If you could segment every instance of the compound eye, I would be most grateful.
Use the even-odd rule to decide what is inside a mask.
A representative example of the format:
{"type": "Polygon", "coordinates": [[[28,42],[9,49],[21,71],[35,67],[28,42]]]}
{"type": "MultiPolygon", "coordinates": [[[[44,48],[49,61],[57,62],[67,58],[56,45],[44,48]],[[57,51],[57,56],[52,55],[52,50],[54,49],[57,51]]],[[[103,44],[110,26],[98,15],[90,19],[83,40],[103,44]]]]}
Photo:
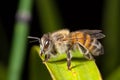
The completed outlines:
{"type": "Polygon", "coordinates": [[[50,42],[51,41],[47,40],[44,45],[44,47],[46,50],[49,46],[50,42]]]}

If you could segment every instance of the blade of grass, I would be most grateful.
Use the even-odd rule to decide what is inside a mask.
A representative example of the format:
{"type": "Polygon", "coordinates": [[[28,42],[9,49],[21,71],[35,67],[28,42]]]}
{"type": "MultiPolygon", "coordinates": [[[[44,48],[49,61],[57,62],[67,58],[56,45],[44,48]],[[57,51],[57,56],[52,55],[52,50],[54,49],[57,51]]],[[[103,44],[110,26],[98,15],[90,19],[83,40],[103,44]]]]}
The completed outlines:
{"type": "Polygon", "coordinates": [[[23,66],[24,58],[25,58],[26,44],[28,32],[29,30],[28,23],[30,19],[31,14],[30,11],[31,13],[32,4],[32,0],[20,0],[20,1],[16,17],[17,19],[14,30],[12,43],[11,52],[9,63],[8,74],[8,79],[6,80],[21,80],[21,75],[23,66]]]}
{"type": "Polygon", "coordinates": [[[57,4],[56,6],[55,1],[51,0],[36,0],[37,7],[39,14],[40,21],[42,22],[42,28],[41,26],[42,30],[40,31],[46,32],[50,32],[54,30],[56,30],[62,27],[62,22],[59,12],[57,8],[57,4]]]}
{"type": "Polygon", "coordinates": [[[104,22],[104,28],[106,36],[104,43],[105,41],[105,47],[106,47],[104,56],[102,60],[103,60],[102,68],[101,69],[104,74],[104,76],[110,75],[108,74],[117,67],[118,64],[119,66],[119,38],[118,40],[119,36],[119,0],[105,0],[104,17],[103,24],[104,22]]]}
{"type": "MultiPolygon", "coordinates": [[[[67,69],[66,60],[66,54],[62,54],[55,56],[57,57],[52,57],[49,61],[44,63],[45,64],[47,68],[50,73],[50,74],[53,79],[54,80],[102,80],[100,73],[94,61],[90,61],[85,59],[84,58],[78,51],[74,52],[73,51],[73,56],[74,58],[72,60],[72,66],[71,68],[73,69],[69,70],[67,69]]],[[[40,48],[38,46],[35,46],[31,49],[37,51],[38,54],[40,50],[40,48]]],[[[39,57],[43,60],[45,58],[41,57],[39,57]]]]}
{"type": "Polygon", "coordinates": [[[44,64],[41,64],[42,62],[39,57],[37,53],[36,55],[36,51],[31,49],[30,53],[29,64],[29,80],[52,80],[49,73],[48,72],[44,64]]]}

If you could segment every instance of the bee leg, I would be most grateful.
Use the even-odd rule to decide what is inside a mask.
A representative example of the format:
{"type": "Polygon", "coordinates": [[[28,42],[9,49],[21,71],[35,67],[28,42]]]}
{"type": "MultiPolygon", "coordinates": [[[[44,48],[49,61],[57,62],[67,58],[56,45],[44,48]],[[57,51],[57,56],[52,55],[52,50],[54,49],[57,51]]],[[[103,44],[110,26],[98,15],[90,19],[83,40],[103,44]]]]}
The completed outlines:
{"type": "Polygon", "coordinates": [[[70,70],[71,60],[72,56],[70,50],[67,52],[67,64],[68,70],[70,70]]]}
{"type": "Polygon", "coordinates": [[[44,61],[42,62],[47,62],[50,58],[50,54],[46,54],[45,57],[44,61]]]}
{"type": "Polygon", "coordinates": [[[40,55],[41,57],[43,53],[44,52],[40,50],[39,56],[40,55]]]}
{"type": "Polygon", "coordinates": [[[90,60],[94,60],[93,56],[92,56],[88,50],[84,53],[85,58],[90,60]]]}
{"type": "Polygon", "coordinates": [[[78,50],[82,52],[85,58],[90,60],[94,60],[93,56],[90,54],[89,50],[84,47],[78,43],[79,44],[75,44],[75,46],[78,46],[78,50]]]}

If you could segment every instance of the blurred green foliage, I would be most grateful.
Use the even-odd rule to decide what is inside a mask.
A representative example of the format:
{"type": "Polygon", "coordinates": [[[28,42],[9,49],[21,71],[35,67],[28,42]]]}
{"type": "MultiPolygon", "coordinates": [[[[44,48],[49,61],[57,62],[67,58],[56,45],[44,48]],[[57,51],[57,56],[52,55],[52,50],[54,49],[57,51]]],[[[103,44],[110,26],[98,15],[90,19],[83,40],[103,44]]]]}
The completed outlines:
{"type": "MultiPolygon", "coordinates": [[[[105,54],[103,55],[102,62],[100,65],[102,67],[100,71],[105,80],[120,80],[119,73],[120,75],[120,67],[119,56],[120,58],[119,49],[119,30],[120,22],[119,24],[120,16],[120,10],[119,12],[120,6],[119,8],[120,1],[118,0],[104,0],[103,5],[104,3],[103,10],[103,29],[106,36],[106,37],[104,40],[105,47],[104,45],[105,50],[105,54]]],[[[0,47],[0,60],[4,62],[0,62],[0,80],[6,80],[6,78],[9,80],[21,80],[21,75],[23,71],[24,62],[26,57],[25,57],[27,37],[29,32],[28,22],[25,19],[25,22],[20,20],[21,21],[17,20],[16,21],[14,29],[10,53],[9,51],[9,47],[8,45],[9,41],[7,41],[7,37],[4,31],[1,26],[2,26],[0,21],[0,45],[3,45],[1,46],[0,47]],[[8,67],[6,67],[7,59],[3,59],[7,56],[5,55],[10,55],[8,62],[9,61],[8,67]]],[[[54,1],[55,0],[35,0],[35,4],[37,7],[38,13],[41,20],[42,26],[42,31],[44,32],[53,31],[62,27],[62,20],[60,16],[58,9],[57,11],[57,6],[54,1]]],[[[30,80],[51,79],[51,78],[45,67],[39,59],[36,54],[30,53],[29,62],[29,76],[28,76],[30,80]]],[[[20,1],[18,7],[18,9],[16,13],[20,13],[18,14],[24,13],[30,16],[31,16],[31,10],[33,6],[33,1],[31,0],[18,0],[20,1]]]]}
{"type": "Polygon", "coordinates": [[[106,35],[106,37],[104,41],[105,45],[105,52],[102,65],[103,69],[102,67],[103,75],[106,76],[107,76],[113,72],[111,71],[114,71],[119,65],[120,67],[119,56],[120,58],[119,49],[119,31],[120,27],[119,29],[120,24],[119,21],[120,15],[119,8],[120,10],[119,6],[119,2],[120,4],[119,0],[106,0],[105,2],[103,16],[104,14],[103,20],[104,28],[103,28],[106,35]]]}
{"type": "Polygon", "coordinates": [[[32,4],[32,0],[20,0],[18,7],[18,9],[16,13],[16,21],[14,29],[12,41],[11,52],[9,61],[8,74],[7,80],[21,80],[21,76],[23,71],[23,66],[25,59],[26,46],[27,38],[29,30],[28,22],[30,21],[31,13],[32,4]]]}
{"type": "Polygon", "coordinates": [[[106,78],[106,80],[120,80],[120,65],[118,68],[114,69],[115,70],[111,72],[106,78]]]}
{"type": "Polygon", "coordinates": [[[38,9],[39,18],[41,19],[42,25],[42,31],[45,32],[49,32],[57,30],[61,28],[62,26],[62,22],[59,12],[57,8],[57,4],[56,6],[55,1],[51,0],[36,0],[37,9],[38,9]]]}

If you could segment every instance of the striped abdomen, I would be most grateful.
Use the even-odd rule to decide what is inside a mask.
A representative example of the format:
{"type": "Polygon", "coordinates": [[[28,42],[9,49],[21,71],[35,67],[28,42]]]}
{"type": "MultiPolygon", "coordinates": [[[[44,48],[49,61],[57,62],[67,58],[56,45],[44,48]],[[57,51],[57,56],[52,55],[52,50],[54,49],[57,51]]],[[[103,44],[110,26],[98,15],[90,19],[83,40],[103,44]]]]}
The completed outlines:
{"type": "Polygon", "coordinates": [[[72,44],[78,43],[86,49],[93,55],[97,56],[101,54],[103,54],[103,48],[101,44],[97,39],[92,37],[88,34],[81,32],[74,32],[70,34],[70,36],[72,44]]]}

